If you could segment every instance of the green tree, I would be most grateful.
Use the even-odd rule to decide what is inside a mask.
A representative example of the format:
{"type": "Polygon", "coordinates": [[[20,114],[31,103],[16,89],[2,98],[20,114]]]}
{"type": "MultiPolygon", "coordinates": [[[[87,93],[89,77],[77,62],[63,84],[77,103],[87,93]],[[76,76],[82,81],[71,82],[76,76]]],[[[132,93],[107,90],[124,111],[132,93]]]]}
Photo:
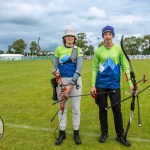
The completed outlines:
{"type": "Polygon", "coordinates": [[[12,45],[8,45],[8,49],[6,53],[7,54],[14,54],[15,53],[13,48],[12,45]]]}
{"type": "Polygon", "coordinates": [[[38,55],[38,53],[40,49],[38,44],[34,41],[32,41],[29,48],[31,52],[32,57],[34,55],[38,55]]]}
{"type": "Polygon", "coordinates": [[[15,41],[14,42],[12,45],[13,50],[14,48],[14,53],[17,54],[24,54],[24,50],[25,50],[27,45],[23,39],[19,39],[15,41]]]}
{"type": "Polygon", "coordinates": [[[92,57],[93,54],[94,56],[94,46],[93,45],[89,45],[88,48],[84,53],[84,54],[92,57]]]}
{"type": "Polygon", "coordinates": [[[142,54],[145,55],[149,55],[150,53],[150,35],[145,35],[142,39],[142,46],[141,44],[142,54]]]}
{"type": "Polygon", "coordinates": [[[86,40],[86,34],[84,33],[78,33],[77,36],[77,43],[76,43],[78,47],[79,45],[80,49],[81,47],[83,51],[87,51],[86,50],[88,47],[87,43],[88,43],[86,40]]]}
{"type": "Polygon", "coordinates": [[[140,38],[136,38],[135,36],[130,36],[132,37],[125,38],[123,44],[124,44],[124,48],[127,54],[130,55],[135,55],[140,54],[140,38]]]}
{"type": "Polygon", "coordinates": [[[2,50],[0,50],[0,54],[4,54],[4,51],[2,50]]]}

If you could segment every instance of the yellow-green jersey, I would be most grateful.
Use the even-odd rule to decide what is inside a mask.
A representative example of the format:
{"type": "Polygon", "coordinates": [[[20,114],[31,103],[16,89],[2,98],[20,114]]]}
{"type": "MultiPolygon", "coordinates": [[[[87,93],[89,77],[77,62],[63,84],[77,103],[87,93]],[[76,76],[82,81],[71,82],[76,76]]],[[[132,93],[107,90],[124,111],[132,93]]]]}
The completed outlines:
{"type": "Polygon", "coordinates": [[[75,61],[71,61],[71,57],[73,49],[74,48],[70,48],[65,46],[59,46],[58,48],[57,46],[55,53],[55,57],[59,59],[59,63],[57,67],[58,67],[61,77],[73,77],[75,73],[75,72],[80,74],[81,70],[80,64],[81,66],[82,64],[82,62],[80,62],[80,59],[78,59],[78,58],[82,57],[81,58],[82,59],[83,54],[82,49],[78,47],[77,50],[77,59],[78,61],[74,62],[75,61]]]}
{"type": "MultiPolygon", "coordinates": [[[[95,53],[94,55],[92,69],[92,86],[94,86],[98,88],[117,89],[120,88],[120,67],[122,68],[123,72],[130,76],[130,69],[129,64],[126,58],[119,45],[114,44],[111,48],[106,48],[104,45],[98,48],[95,53]]],[[[131,80],[130,79],[128,83],[130,87],[132,84],[131,80]]]]}

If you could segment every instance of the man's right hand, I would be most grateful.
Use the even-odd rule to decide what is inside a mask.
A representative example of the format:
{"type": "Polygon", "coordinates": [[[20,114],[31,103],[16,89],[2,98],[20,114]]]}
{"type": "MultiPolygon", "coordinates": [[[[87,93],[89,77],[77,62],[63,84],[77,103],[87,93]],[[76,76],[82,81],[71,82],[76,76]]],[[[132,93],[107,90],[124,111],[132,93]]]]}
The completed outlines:
{"type": "Polygon", "coordinates": [[[95,94],[97,91],[96,92],[96,87],[92,87],[91,89],[91,93],[95,94]]]}
{"type": "Polygon", "coordinates": [[[94,98],[98,97],[97,96],[97,92],[96,87],[92,87],[91,90],[91,96],[94,98]]]}

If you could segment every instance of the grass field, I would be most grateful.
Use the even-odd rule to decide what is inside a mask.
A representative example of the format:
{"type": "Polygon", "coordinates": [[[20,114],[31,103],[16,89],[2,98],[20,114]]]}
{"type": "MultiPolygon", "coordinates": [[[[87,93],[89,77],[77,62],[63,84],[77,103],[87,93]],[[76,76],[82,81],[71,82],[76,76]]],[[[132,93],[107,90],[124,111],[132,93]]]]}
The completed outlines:
{"type": "MultiPolygon", "coordinates": [[[[111,109],[108,110],[109,126],[109,137],[106,143],[104,144],[98,142],[100,136],[98,114],[98,108],[94,101],[90,96],[82,97],[81,106],[81,122],[80,131],[83,144],[78,146],[74,143],[73,136],[72,120],[71,107],[68,108],[68,117],[66,130],[67,138],[59,147],[54,144],[55,139],[53,134],[55,129],[58,124],[58,116],[52,123],[48,123],[58,109],[58,105],[52,105],[53,101],[51,100],[52,90],[49,81],[52,77],[51,73],[54,68],[49,60],[36,60],[34,61],[26,61],[0,62],[0,115],[3,119],[5,124],[5,130],[3,138],[0,141],[0,150],[65,150],[75,149],[78,150],[94,150],[99,149],[108,150],[106,149],[115,150],[127,149],[119,143],[115,141],[116,134],[115,133],[112,113],[111,109]]],[[[137,106],[136,104],[133,120],[129,131],[128,138],[132,144],[128,149],[142,150],[150,150],[150,114],[149,110],[150,104],[150,88],[139,95],[141,113],[142,127],[138,127],[137,120],[137,106]]],[[[136,75],[136,79],[140,80],[144,73],[149,80],[150,74],[150,60],[134,60],[132,63],[136,75]]],[[[83,94],[86,94],[90,92],[91,72],[91,60],[85,60],[82,73],[83,87],[83,94]]],[[[122,103],[122,110],[124,121],[124,128],[126,128],[130,112],[130,105],[131,99],[122,103]]],[[[122,93],[125,93],[128,89],[127,82],[123,79],[121,83],[122,87],[122,93]]],[[[150,82],[139,84],[139,90],[140,90],[150,84],[150,82]]],[[[122,94],[123,99],[124,98],[130,95],[122,94]]]]}

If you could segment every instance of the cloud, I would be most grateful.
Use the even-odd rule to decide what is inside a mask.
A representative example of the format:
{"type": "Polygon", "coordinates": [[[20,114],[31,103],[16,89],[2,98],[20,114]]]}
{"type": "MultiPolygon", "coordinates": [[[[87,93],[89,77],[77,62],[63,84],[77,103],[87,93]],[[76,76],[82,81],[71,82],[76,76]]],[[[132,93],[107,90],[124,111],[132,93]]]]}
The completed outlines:
{"type": "Polygon", "coordinates": [[[57,0],[55,1],[53,1],[49,2],[47,8],[46,8],[48,13],[50,13],[52,15],[61,15],[67,13],[69,13],[73,11],[70,7],[65,4],[64,1],[60,0],[59,1],[57,0]]]}
{"type": "Polygon", "coordinates": [[[115,4],[110,0],[101,1],[93,0],[78,0],[74,1],[66,0],[25,0],[27,1],[21,0],[1,0],[0,11],[0,30],[1,28],[0,37],[0,49],[7,50],[8,45],[12,43],[14,38],[17,39],[21,38],[25,40],[29,45],[32,40],[37,41],[38,37],[41,37],[40,44],[43,49],[55,49],[55,47],[62,43],[62,37],[65,29],[69,26],[74,27],[77,33],[81,32],[85,32],[87,35],[87,41],[90,41],[97,46],[97,37],[101,37],[101,29],[106,25],[110,25],[114,26],[116,34],[115,38],[116,42],[121,36],[123,33],[125,36],[136,35],[142,35],[150,33],[150,29],[149,27],[150,23],[149,19],[150,15],[149,7],[150,9],[150,4],[148,0],[139,0],[135,1],[131,0],[115,0],[115,4]]]}
{"type": "Polygon", "coordinates": [[[93,6],[93,8],[92,6],[89,10],[89,13],[93,16],[97,17],[97,18],[101,19],[106,17],[106,14],[104,10],[101,10],[93,6]]]}
{"type": "Polygon", "coordinates": [[[33,22],[38,22],[38,20],[42,14],[43,14],[45,10],[41,6],[37,4],[38,5],[34,5],[23,3],[20,4],[16,3],[5,3],[0,6],[1,12],[1,22],[6,22],[22,24],[24,25],[24,23],[30,25],[32,21],[33,22]]]}
{"type": "Polygon", "coordinates": [[[104,10],[101,10],[97,8],[94,6],[93,6],[89,8],[87,12],[84,11],[82,14],[80,11],[79,16],[80,17],[83,19],[86,19],[86,21],[91,20],[95,20],[104,19],[106,16],[106,14],[104,10]]]}

